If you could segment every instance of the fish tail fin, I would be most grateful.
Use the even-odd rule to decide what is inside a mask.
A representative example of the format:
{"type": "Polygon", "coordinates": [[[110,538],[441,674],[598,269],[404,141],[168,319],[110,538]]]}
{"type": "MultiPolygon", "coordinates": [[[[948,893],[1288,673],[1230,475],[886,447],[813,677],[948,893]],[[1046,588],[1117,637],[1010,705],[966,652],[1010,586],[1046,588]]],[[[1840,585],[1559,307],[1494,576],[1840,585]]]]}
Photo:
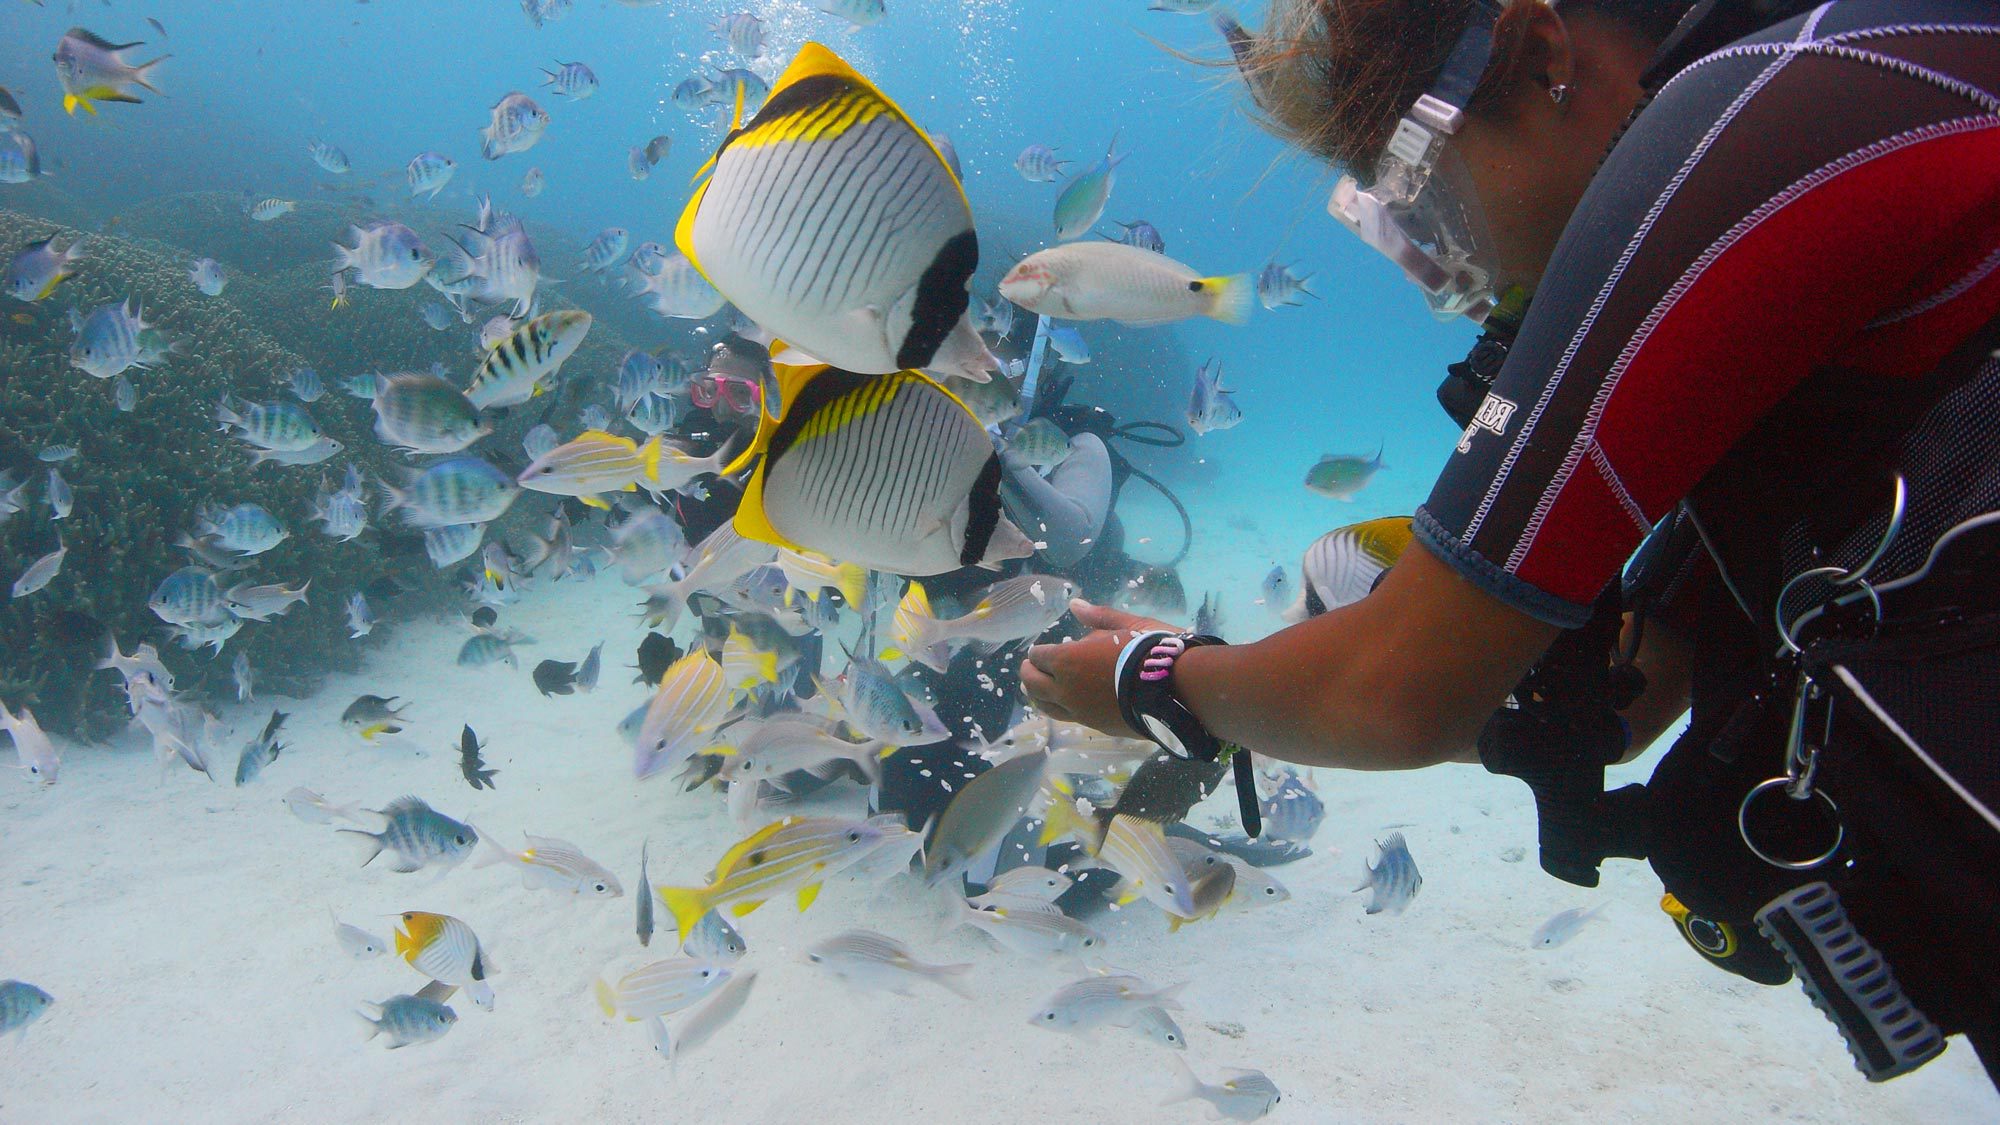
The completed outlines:
{"type": "Polygon", "coordinates": [[[478,842],[472,866],[478,868],[500,864],[517,859],[516,855],[500,844],[490,835],[480,830],[468,821],[468,826],[474,829],[478,842]]]}
{"type": "Polygon", "coordinates": [[[220,429],[225,429],[231,425],[243,425],[243,419],[234,409],[231,405],[231,397],[225,393],[218,403],[215,414],[220,429]]]}
{"type": "Polygon", "coordinates": [[[365,867],[383,851],[384,842],[382,835],[351,829],[337,829],[335,833],[355,838],[353,842],[361,861],[360,866],[365,867]]]}
{"type": "Polygon", "coordinates": [[[153,83],[153,70],[161,64],[171,58],[172,54],[168,54],[137,66],[133,78],[136,83],[149,91],[163,96],[163,92],[153,83]]]}
{"type": "Polygon", "coordinates": [[[383,1030],[380,1020],[380,1008],[377,1006],[377,1015],[372,1017],[364,1010],[357,1010],[353,1013],[355,1017],[365,1028],[362,1038],[363,1042],[373,1041],[383,1030]]]}
{"type": "Polygon", "coordinates": [[[1242,324],[1248,319],[1256,291],[1247,274],[1205,278],[1192,284],[1201,287],[1208,299],[1206,315],[1231,324],[1242,324]]]}
{"type": "Polygon", "coordinates": [[[655,889],[662,903],[674,916],[678,932],[678,943],[683,945],[709,908],[703,888],[660,886],[655,889]]]}
{"type": "Polygon", "coordinates": [[[599,1007],[606,1017],[615,1017],[617,1010],[616,998],[613,988],[603,977],[597,977],[593,983],[593,992],[599,1007]]]}
{"type": "Polygon", "coordinates": [[[1170,986],[1157,992],[1152,999],[1151,1006],[1166,1010],[1182,1010],[1183,1006],[1178,999],[1179,994],[1186,988],[1189,982],[1183,981],[1170,986]]]}
{"type": "Polygon", "coordinates": [[[930,966],[926,974],[938,984],[965,999],[975,1001],[980,999],[963,978],[970,973],[973,967],[972,963],[954,963],[930,966]]]}
{"type": "Polygon", "coordinates": [[[659,468],[662,446],[662,435],[654,434],[639,450],[642,466],[643,480],[655,484],[659,482],[659,468]]]}
{"type": "Polygon", "coordinates": [[[835,573],[835,586],[848,606],[858,609],[864,600],[867,580],[867,570],[857,564],[842,563],[837,566],[835,573]]]}
{"type": "Polygon", "coordinates": [[[1075,835],[1080,840],[1088,838],[1087,825],[1076,807],[1074,791],[1066,781],[1060,778],[1049,778],[1048,785],[1053,791],[1047,807],[1042,813],[1043,826],[1037,842],[1043,847],[1066,835],[1075,835]]]}
{"type": "Polygon", "coordinates": [[[1199,1098],[1204,1086],[1190,1066],[1176,1055],[1172,1059],[1176,1066],[1179,1076],[1179,1083],[1173,1093],[1162,1100],[1161,1106],[1171,1105],[1199,1098]]]}

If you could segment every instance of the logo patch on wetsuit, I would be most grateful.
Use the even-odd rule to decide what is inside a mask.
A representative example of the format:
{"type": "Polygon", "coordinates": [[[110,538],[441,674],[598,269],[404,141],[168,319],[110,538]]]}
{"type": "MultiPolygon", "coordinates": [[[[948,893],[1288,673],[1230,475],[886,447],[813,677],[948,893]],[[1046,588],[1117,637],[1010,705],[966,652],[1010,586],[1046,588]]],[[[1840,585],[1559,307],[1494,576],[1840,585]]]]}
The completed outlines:
{"type": "Polygon", "coordinates": [[[1471,442],[1476,433],[1481,430],[1487,430],[1499,436],[1503,433],[1517,407],[1515,403],[1490,392],[1481,403],[1472,421],[1466,428],[1456,448],[1462,454],[1470,452],[1471,442]]]}

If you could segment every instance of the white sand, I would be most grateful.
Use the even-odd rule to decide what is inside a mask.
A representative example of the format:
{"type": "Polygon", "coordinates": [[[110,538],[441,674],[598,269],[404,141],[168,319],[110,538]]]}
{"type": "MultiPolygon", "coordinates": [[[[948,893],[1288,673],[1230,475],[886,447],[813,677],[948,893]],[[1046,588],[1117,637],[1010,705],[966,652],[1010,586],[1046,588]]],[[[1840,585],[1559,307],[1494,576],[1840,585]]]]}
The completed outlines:
{"type": "MultiPolygon", "coordinates": [[[[655,880],[693,879],[738,835],[713,794],[678,794],[664,778],[638,785],[612,725],[645,695],[626,668],[639,635],[631,594],[611,576],[534,591],[502,619],[539,637],[518,670],[457,668],[458,627],[393,619],[358,677],[335,679],[312,701],[264,700],[229,712],[240,746],[275,705],[292,712],[288,751],[249,788],[214,785],[177,766],[161,784],[142,735],[107,749],[69,747],[60,785],[45,790],[0,777],[0,971],[53,992],[58,1004],[19,1042],[0,1043],[0,1122],[403,1120],[438,1108],[464,1120],[886,1121],[1201,1120],[1202,1105],[1154,1109],[1175,1082],[1167,1052],[1115,1028],[1086,1041],[1029,1028],[1028,1014],[1073,972],[1018,960],[969,930],[937,938],[937,910],[904,878],[881,888],[832,884],[808,914],[776,901],[741,923],[761,976],[746,1012],[703,1050],[670,1069],[637,1026],[601,1018],[589,990],[601,969],[672,954],[671,925],[644,958],[631,933],[639,842],[649,836],[655,880]],[[278,799],[295,784],[375,807],[411,792],[517,846],[522,830],[568,838],[619,873],[628,897],[606,903],[524,889],[506,868],[395,875],[380,860],[365,870],[330,829],[297,821],[278,799]],[[499,969],[495,1013],[458,1001],[459,1023],[441,1042],[393,1052],[362,1042],[351,1009],[424,983],[400,960],[349,961],[332,938],[328,909],[385,937],[400,909],[442,910],[472,923],[499,969]],[[912,998],[856,992],[796,961],[805,943],[854,924],[896,934],[932,960],[974,960],[978,1006],[931,988],[912,998]],[[414,699],[411,731],[369,747],[338,728],[339,711],[362,691],[414,699]],[[544,657],[575,659],[606,638],[603,684],[595,695],[543,699],[525,670],[544,657]],[[467,720],[486,738],[499,789],[475,793],[460,779],[454,745],[467,720]]],[[[1857,1076],[1835,1034],[1795,988],[1763,989],[1705,967],[1656,908],[1658,886],[1644,866],[1614,862],[1594,894],[1554,882],[1534,867],[1532,808],[1520,784],[1459,766],[1408,776],[1321,774],[1329,814],[1313,859],[1275,870],[1293,892],[1288,904],[1167,933],[1161,915],[1141,903],[1107,924],[1111,962],[1161,984],[1185,980],[1187,1059],[1208,1078],[1230,1065],[1262,1067],[1286,1094],[1272,1121],[1576,1121],[1758,1119],[1873,1122],[1994,1119],[2000,1104],[1962,1042],[1922,1073],[1876,1088],[1857,1076]],[[1366,917],[1350,889],[1373,836],[1402,822],[1426,884],[1407,915],[1366,917]],[[1556,951],[1529,950],[1528,935],[1555,910],[1602,901],[1605,916],[1556,951]]],[[[1228,611],[1239,634],[1253,631],[1261,541],[1205,544],[1197,569],[1234,578],[1228,611]]],[[[1276,536],[1293,558],[1309,536],[1276,536]]]]}

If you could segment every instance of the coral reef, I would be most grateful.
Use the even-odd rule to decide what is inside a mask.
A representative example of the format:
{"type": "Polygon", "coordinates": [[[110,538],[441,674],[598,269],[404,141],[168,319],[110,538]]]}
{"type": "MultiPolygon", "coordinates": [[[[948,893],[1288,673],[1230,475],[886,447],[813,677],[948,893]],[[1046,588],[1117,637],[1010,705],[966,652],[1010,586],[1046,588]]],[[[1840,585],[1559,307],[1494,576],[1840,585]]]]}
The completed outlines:
{"type": "MultiPolygon", "coordinates": [[[[214,299],[199,294],[183,272],[189,254],[113,236],[91,234],[82,270],[48,299],[33,306],[10,302],[0,325],[0,465],[31,481],[32,506],[0,524],[0,582],[7,582],[61,541],[69,552],[60,574],[45,590],[0,604],[0,695],[11,705],[31,704],[47,728],[91,736],[111,730],[121,714],[109,675],[90,672],[112,634],[129,650],[144,639],[160,645],[181,684],[225,693],[234,652],[245,651],[265,679],[309,685],[328,669],[352,667],[357,653],[342,624],[341,602],[353,590],[390,578],[422,590],[442,587],[424,559],[386,553],[379,535],[339,544],[320,535],[308,518],[317,490],[351,458],[373,477],[391,473],[393,460],[368,431],[366,415],[325,399],[313,409],[323,430],[349,447],[343,457],[315,466],[254,467],[242,444],[216,430],[213,410],[225,392],[269,400],[281,376],[306,361],[278,337],[293,326],[264,316],[253,285],[234,287],[214,299]],[[169,646],[166,628],[146,607],[154,585],[188,560],[173,544],[205,504],[262,503],[292,534],[242,575],[256,582],[314,580],[310,603],[268,623],[248,623],[218,658],[169,646]],[[68,309],[86,311],[130,296],[144,305],[146,316],[185,350],[152,369],[126,372],[139,391],[137,409],[123,414],[114,405],[114,381],[95,379],[68,364],[68,309]],[[52,444],[75,445],[81,455],[59,466],[76,494],[73,515],[54,523],[42,498],[47,472],[35,453],[52,444]]],[[[46,219],[0,210],[0,245],[14,247],[50,232],[46,219]]]]}

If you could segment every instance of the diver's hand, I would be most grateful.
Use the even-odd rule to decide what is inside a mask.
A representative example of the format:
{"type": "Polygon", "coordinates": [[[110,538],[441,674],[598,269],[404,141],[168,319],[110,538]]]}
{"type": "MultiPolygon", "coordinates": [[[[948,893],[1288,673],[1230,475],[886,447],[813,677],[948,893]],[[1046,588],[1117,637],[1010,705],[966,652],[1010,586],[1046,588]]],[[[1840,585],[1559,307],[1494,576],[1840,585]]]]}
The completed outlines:
{"type": "Polygon", "coordinates": [[[1172,625],[1107,607],[1093,605],[1079,599],[1071,602],[1071,611],[1079,623],[1094,631],[1073,641],[1032,646],[1019,672],[1023,692],[1046,714],[1058,720],[1078,722],[1109,734],[1129,737],[1134,734],[1121,715],[1116,696],[1114,673],[1119,652],[1137,633],[1153,629],[1174,629],[1172,625]]]}

